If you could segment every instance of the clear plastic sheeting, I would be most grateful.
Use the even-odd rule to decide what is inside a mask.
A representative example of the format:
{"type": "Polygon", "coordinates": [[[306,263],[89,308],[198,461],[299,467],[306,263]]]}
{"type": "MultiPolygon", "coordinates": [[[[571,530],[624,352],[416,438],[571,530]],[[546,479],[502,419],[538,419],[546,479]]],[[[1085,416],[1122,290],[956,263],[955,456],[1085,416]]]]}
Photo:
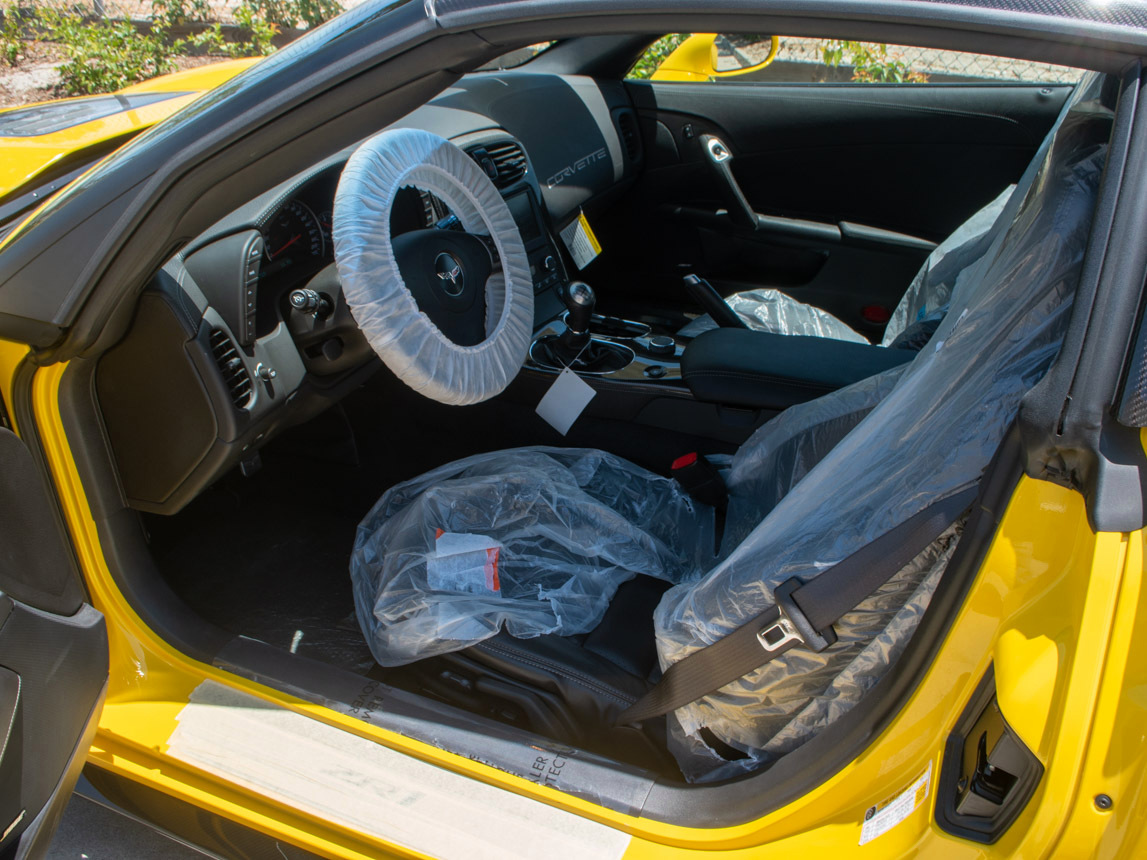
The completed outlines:
{"type": "Polygon", "coordinates": [[[527,257],[517,227],[504,200],[485,173],[460,149],[437,135],[417,129],[391,129],[365,141],[351,157],[341,176],[334,204],[333,233],[336,263],[344,295],[356,322],[380,358],[411,388],[434,400],[453,405],[473,404],[499,394],[516,375],[526,357],[533,326],[533,290],[527,257]],[[396,194],[406,186],[432,193],[448,206],[467,232],[491,236],[502,266],[495,269],[485,284],[486,339],[474,346],[461,346],[448,339],[421,310],[404,284],[392,247],[390,216],[396,194]]]}
{"type": "Polygon", "coordinates": [[[726,480],[729,496],[729,505],[722,543],[725,554],[733,550],[816,464],[844,438],[893,389],[909,365],[900,365],[823,397],[791,407],[757,430],[739,449],[733,458],[726,480]]]}
{"type": "Polygon", "coordinates": [[[1012,185],[961,225],[931,252],[895,309],[887,325],[882,342],[883,346],[902,346],[897,342],[910,326],[930,322],[938,323],[948,309],[953,289],[959,276],[985,253],[994,236],[993,228],[1016,187],[1012,185]]]}
{"type": "MultiPolygon", "coordinates": [[[[953,288],[960,274],[980,258],[988,248],[994,235],[993,228],[1016,186],[1009,186],[998,197],[967,220],[930,253],[895,309],[885,330],[881,346],[918,349],[928,340],[947,310],[953,288]]],[[[867,344],[868,339],[827,311],[804,303],[776,289],[765,288],[736,293],[726,298],[726,302],[751,329],[778,334],[814,336],[867,344]]],[[[717,326],[709,315],[701,315],[679,330],[680,335],[694,337],[717,326]]]]}
{"type": "Polygon", "coordinates": [[[713,563],[713,511],[694,502],[676,483],[604,452],[584,449],[524,448],[474,456],[439,468],[389,490],[360,524],[350,565],[357,612],[373,654],[381,665],[393,666],[467,647],[504,630],[521,639],[551,633],[570,635],[591,631],[599,622],[619,585],[639,573],[678,583],[697,579],[713,563]]]}
{"type": "MultiPolygon", "coordinates": [[[[828,312],[800,301],[787,294],[773,288],[764,288],[736,293],[726,298],[726,302],[751,329],[777,334],[815,336],[868,344],[868,339],[828,312]]],[[[718,326],[707,313],[696,318],[680,329],[678,335],[693,337],[718,326]]]]}
{"type": "MultiPolygon", "coordinates": [[[[663,668],[714,642],[771,605],[773,588],[793,576],[808,581],[926,507],[977,482],[1016,414],[1021,397],[1045,374],[1058,352],[1080,273],[1106,150],[1111,114],[1097,103],[1098,77],[1077,87],[1053,140],[1044,144],[1000,218],[1006,227],[996,232],[986,253],[956,286],[949,311],[932,338],[883,399],[770,510],[758,526],[699,582],[671,588],[654,613],[659,657],[663,668]]],[[[675,711],[670,717],[672,750],[689,780],[704,781],[731,777],[765,764],[803,743],[845,713],[885,672],[915,629],[951,547],[954,532],[928,549],[835,626],[839,642],[820,654],[797,647],[729,686],[675,711]],[[703,741],[705,729],[745,757],[728,761],[703,741]]],[[[745,467],[754,456],[749,445],[737,457],[745,467]]]]}

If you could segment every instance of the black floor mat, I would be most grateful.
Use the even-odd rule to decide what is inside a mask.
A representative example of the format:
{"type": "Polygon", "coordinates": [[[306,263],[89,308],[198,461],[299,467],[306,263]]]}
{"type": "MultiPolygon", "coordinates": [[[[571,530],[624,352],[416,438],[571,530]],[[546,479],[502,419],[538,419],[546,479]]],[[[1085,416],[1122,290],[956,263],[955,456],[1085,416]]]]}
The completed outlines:
{"type": "Polygon", "coordinates": [[[196,612],[226,630],[348,669],[364,670],[374,663],[354,617],[348,566],[355,528],[363,511],[346,500],[331,481],[351,466],[335,463],[318,463],[283,452],[267,451],[263,470],[249,478],[230,473],[175,518],[148,518],[157,564],[170,585],[196,612]]]}
{"type": "Polygon", "coordinates": [[[284,433],[261,450],[262,468],[247,478],[234,469],[174,517],[147,516],[146,520],[157,565],[171,587],[193,610],[223,629],[344,668],[365,672],[374,663],[356,620],[349,574],[349,560],[357,524],[387,488],[450,460],[483,451],[536,442],[522,423],[508,418],[506,404],[459,408],[430,403],[382,370],[372,382],[314,420],[284,433]]]}
{"type": "Polygon", "coordinates": [[[534,444],[600,445],[641,464],[665,463],[689,448],[676,434],[602,419],[581,421],[576,433],[562,440],[533,413],[533,406],[504,397],[469,407],[444,406],[416,394],[383,368],[367,384],[318,417],[277,437],[261,450],[262,468],[247,478],[233,469],[175,517],[145,516],[155,560],[167,583],[194,611],[225,630],[361,673],[375,665],[356,620],[348,565],[357,525],[387,488],[450,461],[481,452],[534,444]]]}

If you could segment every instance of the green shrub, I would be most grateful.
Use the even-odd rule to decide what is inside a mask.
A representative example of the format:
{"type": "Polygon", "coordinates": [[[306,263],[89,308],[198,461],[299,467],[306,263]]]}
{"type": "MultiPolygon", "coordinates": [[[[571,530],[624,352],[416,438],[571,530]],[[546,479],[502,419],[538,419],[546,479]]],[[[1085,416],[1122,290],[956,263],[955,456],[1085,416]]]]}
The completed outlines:
{"type": "MultiPolygon", "coordinates": [[[[65,5],[76,0],[54,0],[58,5],[39,5],[35,10],[35,37],[58,43],[67,60],[59,67],[60,89],[68,95],[82,95],[113,91],[137,82],[176,70],[176,57],[196,52],[235,57],[267,55],[274,50],[273,40],[283,28],[307,28],[323,23],[343,11],[337,0],[243,0],[233,11],[238,38],[226,36],[220,23],[214,20],[209,0],[152,0],[150,32],[140,32],[138,27],[126,19],[86,19],[91,9],[87,4],[65,5]],[[174,31],[191,26],[194,34],[177,38],[174,31]]],[[[14,65],[22,54],[22,40],[29,36],[21,32],[23,20],[14,12],[16,0],[0,0],[7,8],[0,23],[0,60],[14,65]]]]}
{"type": "MultiPolygon", "coordinates": [[[[313,27],[323,23],[339,14],[343,10],[337,0],[245,0],[240,7],[249,6],[252,14],[257,14],[265,21],[280,28],[313,27]]],[[[237,9],[236,15],[237,21],[239,17],[237,9]]]]}
{"type": "Polygon", "coordinates": [[[649,79],[665,59],[691,35],[687,33],[676,33],[667,35],[659,39],[647,48],[627,76],[632,79],[649,79]]]}
{"type": "Polygon", "coordinates": [[[230,46],[231,56],[264,56],[274,51],[272,40],[279,31],[279,25],[269,20],[264,13],[244,1],[234,11],[236,23],[241,29],[244,37],[240,42],[230,46]]]}
{"type": "Polygon", "coordinates": [[[63,91],[71,96],[110,92],[140,81],[174,71],[173,50],[158,33],[142,34],[129,21],[98,20],[88,23],[77,15],[42,8],[40,18],[63,48],[68,59],[58,69],[63,91]]]}
{"type": "Polygon", "coordinates": [[[21,20],[15,2],[0,10],[3,19],[0,25],[0,59],[12,66],[16,65],[23,53],[21,20]]]}
{"type": "Polygon", "coordinates": [[[822,47],[822,53],[825,64],[831,67],[847,64],[853,66],[853,80],[868,83],[924,83],[928,81],[927,75],[911,69],[907,63],[888,56],[886,44],[835,40],[825,41],[822,47]]]}

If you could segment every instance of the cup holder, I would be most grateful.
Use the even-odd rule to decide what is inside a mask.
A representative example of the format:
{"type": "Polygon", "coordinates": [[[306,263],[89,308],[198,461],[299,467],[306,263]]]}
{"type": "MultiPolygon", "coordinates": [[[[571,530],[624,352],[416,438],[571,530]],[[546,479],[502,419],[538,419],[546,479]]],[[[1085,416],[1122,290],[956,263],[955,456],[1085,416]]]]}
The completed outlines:
{"type": "Polygon", "coordinates": [[[589,328],[591,335],[608,338],[621,339],[635,339],[649,335],[653,329],[647,324],[595,314],[591,318],[589,328]]]}

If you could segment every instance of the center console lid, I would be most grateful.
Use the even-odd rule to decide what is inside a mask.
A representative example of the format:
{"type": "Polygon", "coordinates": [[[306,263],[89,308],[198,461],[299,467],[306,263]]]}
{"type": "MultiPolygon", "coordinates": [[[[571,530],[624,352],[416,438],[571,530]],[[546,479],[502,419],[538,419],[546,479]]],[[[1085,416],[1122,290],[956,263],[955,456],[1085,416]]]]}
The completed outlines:
{"type": "Polygon", "coordinates": [[[682,376],[696,399],[725,405],[778,410],[819,397],[855,382],[912,360],[917,352],[825,338],[775,334],[735,328],[721,328],[702,333],[687,346],[682,357],[682,376]]]}

